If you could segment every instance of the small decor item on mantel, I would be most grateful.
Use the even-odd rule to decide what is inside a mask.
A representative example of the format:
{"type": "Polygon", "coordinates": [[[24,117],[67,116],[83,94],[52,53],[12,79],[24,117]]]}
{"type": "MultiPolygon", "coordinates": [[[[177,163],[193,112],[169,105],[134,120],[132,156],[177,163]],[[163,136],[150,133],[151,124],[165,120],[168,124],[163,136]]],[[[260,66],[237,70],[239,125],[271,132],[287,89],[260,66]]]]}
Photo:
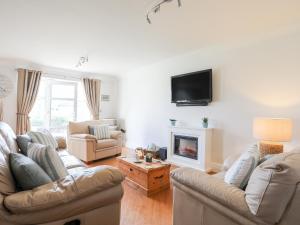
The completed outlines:
{"type": "Polygon", "coordinates": [[[153,155],[151,153],[147,153],[145,157],[145,161],[149,163],[153,162],[152,161],[153,155]]]}
{"type": "Polygon", "coordinates": [[[205,117],[203,118],[202,119],[202,124],[203,128],[208,128],[208,119],[209,118],[205,117]]]}
{"type": "Polygon", "coordinates": [[[142,160],[144,159],[144,152],[142,147],[138,147],[138,149],[137,147],[135,151],[136,153],[136,158],[142,160]]]}
{"type": "Polygon", "coordinates": [[[178,120],[173,119],[169,119],[171,123],[171,126],[176,126],[176,121],[178,120]]]}

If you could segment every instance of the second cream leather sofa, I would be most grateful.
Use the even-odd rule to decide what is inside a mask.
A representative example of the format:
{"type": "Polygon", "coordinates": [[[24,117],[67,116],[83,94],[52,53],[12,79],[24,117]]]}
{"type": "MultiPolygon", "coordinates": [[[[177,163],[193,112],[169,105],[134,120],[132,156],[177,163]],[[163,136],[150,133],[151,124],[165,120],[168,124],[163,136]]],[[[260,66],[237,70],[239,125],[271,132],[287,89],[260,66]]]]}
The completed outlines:
{"type": "Polygon", "coordinates": [[[247,187],[245,191],[234,186],[224,182],[224,177],[225,171],[212,176],[200,171],[190,168],[180,168],[172,171],[171,178],[172,176],[174,202],[173,211],[173,225],[300,225],[300,215],[299,211],[300,205],[300,149],[296,149],[290,152],[277,155],[257,166],[251,176],[247,187]]]}

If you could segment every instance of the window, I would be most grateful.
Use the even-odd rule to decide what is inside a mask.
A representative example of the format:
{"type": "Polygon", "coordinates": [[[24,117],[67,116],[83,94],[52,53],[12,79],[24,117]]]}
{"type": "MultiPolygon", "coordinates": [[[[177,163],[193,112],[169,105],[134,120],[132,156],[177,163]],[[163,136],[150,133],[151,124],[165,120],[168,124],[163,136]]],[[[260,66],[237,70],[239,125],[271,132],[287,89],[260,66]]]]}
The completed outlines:
{"type": "Polygon", "coordinates": [[[42,78],[37,98],[34,106],[30,114],[32,130],[36,130],[40,128],[47,128],[53,133],[61,135],[66,135],[66,129],[69,121],[79,121],[86,120],[90,119],[90,113],[87,106],[83,88],[80,82],[75,81],[61,80],[50,78],[42,78]]]}

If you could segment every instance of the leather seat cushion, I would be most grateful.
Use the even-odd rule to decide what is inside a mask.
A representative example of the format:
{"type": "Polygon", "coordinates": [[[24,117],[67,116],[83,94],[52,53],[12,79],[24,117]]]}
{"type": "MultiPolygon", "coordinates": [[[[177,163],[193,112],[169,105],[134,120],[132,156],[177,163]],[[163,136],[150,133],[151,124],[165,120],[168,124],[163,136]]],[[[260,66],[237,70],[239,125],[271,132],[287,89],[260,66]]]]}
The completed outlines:
{"type": "Polygon", "coordinates": [[[70,175],[58,181],[41,186],[29,191],[18,192],[5,198],[4,204],[12,213],[19,214],[33,212],[48,209],[77,200],[102,191],[120,184],[124,179],[124,177],[118,169],[110,166],[99,166],[97,167],[85,169],[75,174],[70,175]]]}
{"type": "Polygon", "coordinates": [[[99,150],[106,148],[108,148],[113,147],[118,145],[118,144],[117,140],[113,139],[104,139],[102,140],[97,140],[96,149],[99,150]]]}
{"type": "Polygon", "coordinates": [[[78,173],[87,168],[84,166],[81,167],[77,167],[69,169],[68,168],[68,173],[71,175],[78,173]]]}
{"type": "Polygon", "coordinates": [[[58,153],[64,164],[64,165],[68,170],[79,167],[86,167],[85,164],[74,156],[69,154],[66,150],[61,150],[63,151],[58,151],[58,153]]]}

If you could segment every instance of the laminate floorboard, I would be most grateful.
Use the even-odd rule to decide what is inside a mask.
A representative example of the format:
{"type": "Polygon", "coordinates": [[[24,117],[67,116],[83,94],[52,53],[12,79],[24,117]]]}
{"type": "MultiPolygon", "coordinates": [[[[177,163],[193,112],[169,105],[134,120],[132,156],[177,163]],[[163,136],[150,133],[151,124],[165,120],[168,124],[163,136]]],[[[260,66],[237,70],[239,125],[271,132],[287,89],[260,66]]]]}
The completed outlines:
{"type": "MultiPolygon", "coordinates": [[[[129,185],[127,181],[124,181],[123,184],[124,191],[124,195],[122,200],[121,213],[121,225],[172,225],[172,207],[173,203],[172,186],[170,189],[157,193],[150,197],[145,196],[133,187],[129,185]]],[[[114,157],[106,159],[100,160],[88,165],[91,167],[101,165],[109,165],[117,167],[117,159],[114,157]]],[[[171,166],[172,171],[176,166],[171,166]]]]}

